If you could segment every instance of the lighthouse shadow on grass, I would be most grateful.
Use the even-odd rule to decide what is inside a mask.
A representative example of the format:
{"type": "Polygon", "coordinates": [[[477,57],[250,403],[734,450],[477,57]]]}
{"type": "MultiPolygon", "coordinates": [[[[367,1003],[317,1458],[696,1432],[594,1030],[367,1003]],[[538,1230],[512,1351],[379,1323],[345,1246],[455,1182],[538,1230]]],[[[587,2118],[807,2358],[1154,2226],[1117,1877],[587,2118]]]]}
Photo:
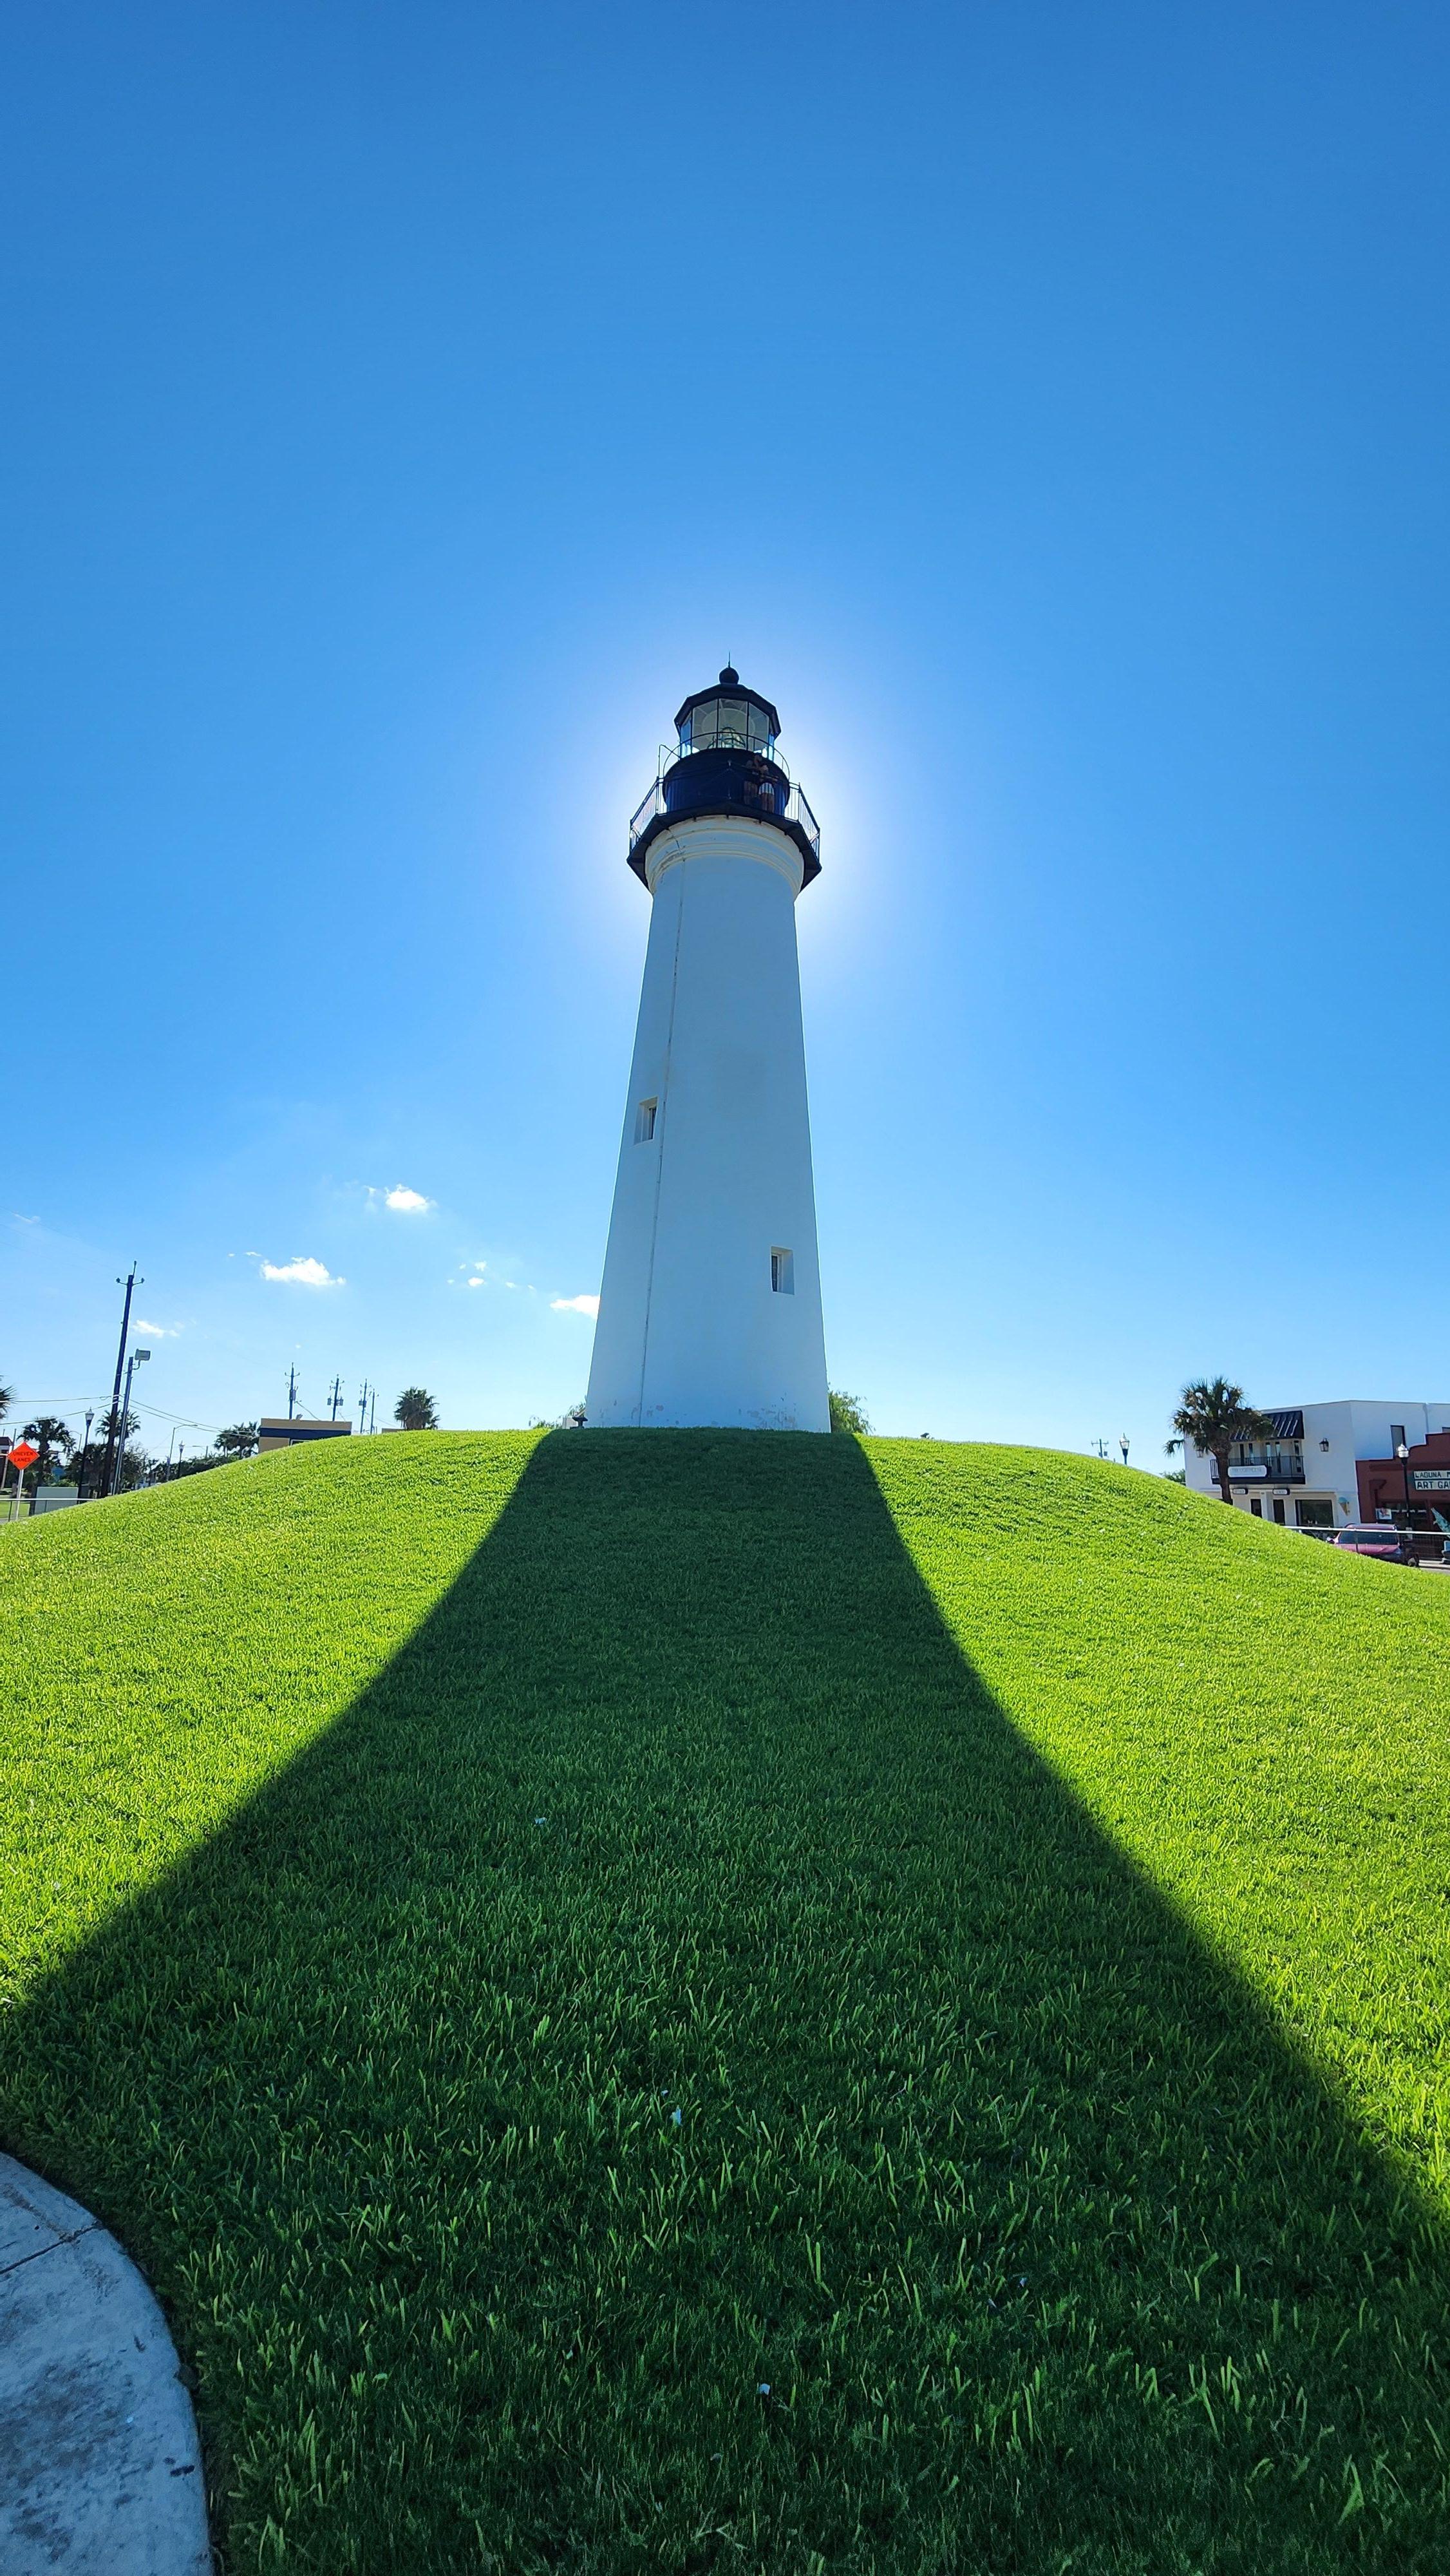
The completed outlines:
{"type": "Polygon", "coordinates": [[[854,1441],[615,1432],[548,1439],[454,1588],[341,1722],[35,1995],[4,2043],[13,2142],[88,2198],[152,2271],[197,2371],[227,2569],[911,2571],[1428,2571],[1445,2563],[1445,2400],[1438,2346],[1450,2273],[1438,2232],[1232,1976],[1210,1959],[1017,1733],[943,1623],[854,1441]]]}

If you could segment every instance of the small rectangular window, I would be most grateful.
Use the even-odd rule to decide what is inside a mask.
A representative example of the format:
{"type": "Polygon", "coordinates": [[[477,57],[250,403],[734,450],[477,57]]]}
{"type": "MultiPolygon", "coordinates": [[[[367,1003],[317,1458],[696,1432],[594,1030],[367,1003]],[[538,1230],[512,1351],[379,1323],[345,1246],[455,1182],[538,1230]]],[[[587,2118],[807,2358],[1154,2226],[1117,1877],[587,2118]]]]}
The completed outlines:
{"type": "Polygon", "coordinates": [[[788,1249],[773,1247],[771,1253],[771,1286],[774,1293],[793,1294],[793,1253],[788,1249]]]}
{"type": "Polygon", "coordinates": [[[635,1142],[651,1142],[655,1131],[657,1107],[657,1098],[649,1098],[638,1103],[635,1128],[635,1142]]]}

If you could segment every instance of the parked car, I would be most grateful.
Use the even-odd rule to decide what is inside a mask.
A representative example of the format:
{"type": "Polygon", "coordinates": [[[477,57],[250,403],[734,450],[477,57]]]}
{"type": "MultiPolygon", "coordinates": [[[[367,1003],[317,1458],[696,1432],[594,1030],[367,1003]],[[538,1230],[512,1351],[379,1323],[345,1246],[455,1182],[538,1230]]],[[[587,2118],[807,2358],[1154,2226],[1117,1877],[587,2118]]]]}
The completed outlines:
{"type": "Polygon", "coordinates": [[[1336,1547],[1385,1562],[1413,1566],[1418,1563],[1417,1555],[1403,1533],[1388,1522],[1364,1525],[1348,1525],[1335,1533],[1334,1542],[1336,1547]]]}

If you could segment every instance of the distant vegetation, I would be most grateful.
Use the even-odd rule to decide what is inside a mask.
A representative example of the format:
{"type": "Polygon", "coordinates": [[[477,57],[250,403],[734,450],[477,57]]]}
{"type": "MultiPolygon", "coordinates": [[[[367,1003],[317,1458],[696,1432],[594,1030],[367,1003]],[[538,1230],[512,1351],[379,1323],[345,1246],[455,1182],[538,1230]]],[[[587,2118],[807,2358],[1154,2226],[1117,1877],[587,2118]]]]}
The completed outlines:
{"type": "Polygon", "coordinates": [[[830,1389],[828,1393],[831,1431],[862,1435],[870,1434],[871,1426],[864,1406],[858,1398],[837,1389],[830,1389]]]}
{"type": "Polygon", "coordinates": [[[438,1428],[438,1418],[433,1400],[425,1388],[414,1386],[405,1389],[400,1395],[394,1409],[394,1421],[408,1431],[432,1430],[438,1428]]]}
{"type": "Polygon", "coordinates": [[[1450,1585],[1353,1560],[1095,1459],[910,1441],[625,1432],[331,1442],[7,1533],[0,1544],[8,1712],[0,1723],[0,1877],[9,2018],[0,2037],[0,2139],[103,2215],[156,2282],[198,2389],[224,2564],[232,2569],[814,2576],[1438,2576],[1450,2560],[1446,2370],[1450,1767],[1444,1759],[1450,1585]]]}
{"type": "Polygon", "coordinates": [[[232,1425],[220,1431],[215,1438],[215,1450],[222,1458],[241,1458],[254,1454],[258,1445],[260,1425],[257,1421],[232,1425]]]}

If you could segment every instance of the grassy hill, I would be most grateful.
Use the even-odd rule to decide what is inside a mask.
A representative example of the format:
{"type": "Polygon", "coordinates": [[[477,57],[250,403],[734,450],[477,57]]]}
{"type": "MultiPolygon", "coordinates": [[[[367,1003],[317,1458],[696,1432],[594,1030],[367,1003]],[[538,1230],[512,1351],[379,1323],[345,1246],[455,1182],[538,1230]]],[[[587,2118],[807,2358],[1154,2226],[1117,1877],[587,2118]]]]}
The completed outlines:
{"type": "Polygon", "coordinates": [[[1446,2173],[1450,1582],[1353,1561],[1129,1471],[1043,1452],[753,1434],[403,1436],[280,1455],[3,1535],[0,2141],[84,2199],[147,2266],[194,2371],[227,2572],[771,2571],[771,2576],[1175,2576],[1443,2570],[1450,2548],[1446,2173]]]}

